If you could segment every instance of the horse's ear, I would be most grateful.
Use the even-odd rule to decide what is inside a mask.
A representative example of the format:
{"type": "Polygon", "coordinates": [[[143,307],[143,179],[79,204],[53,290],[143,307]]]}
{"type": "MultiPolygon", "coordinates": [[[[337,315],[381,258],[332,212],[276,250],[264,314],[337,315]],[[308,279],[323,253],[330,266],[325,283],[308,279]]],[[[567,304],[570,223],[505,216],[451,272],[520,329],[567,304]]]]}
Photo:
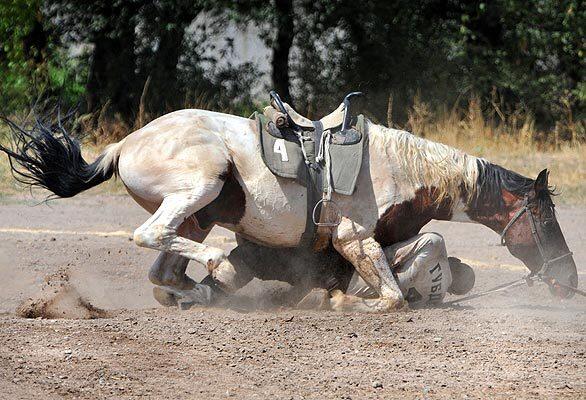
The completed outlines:
{"type": "Polygon", "coordinates": [[[548,177],[549,173],[547,169],[543,169],[539,174],[535,181],[534,185],[534,189],[536,193],[542,192],[543,191],[548,190],[549,186],[548,185],[548,177]]]}

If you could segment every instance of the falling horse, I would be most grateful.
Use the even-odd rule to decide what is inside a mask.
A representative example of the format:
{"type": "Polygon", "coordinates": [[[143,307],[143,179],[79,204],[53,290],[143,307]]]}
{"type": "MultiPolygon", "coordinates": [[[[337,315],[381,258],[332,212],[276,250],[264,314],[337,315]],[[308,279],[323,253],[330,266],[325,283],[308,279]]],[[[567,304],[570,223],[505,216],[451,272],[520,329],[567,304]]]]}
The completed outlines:
{"type": "MultiPolygon", "coordinates": [[[[275,176],[264,163],[260,151],[261,144],[255,120],[208,111],[191,109],[173,112],[157,119],[108,148],[90,165],[82,158],[79,145],[60,127],[38,123],[28,131],[10,122],[14,139],[12,149],[0,147],[10,158],[15,177],[23,182],[46,188],[59,197],[70,197],[99,184],[117,174],[134,200],[153,215],[133,233],[135,244],[160,251],[149,276],[154,284],[198,291],[199,286],[184,273],[190,259],[204,264],[223,289],[229,292],[236,272],[223,251],[202,243],[213,225],[220,225],[254,242],[270,247],[294,247],[299,244],[306,228],[307,190],[296,181],[275,176]]],[[[373,312],[400,308],[404,301],[382,248],[410,238],[432,219],[482,223],[500,235],[511,254],[523,261],[530,271],[566,286],[578,287],[576,267],[556,218],[546,169],[533,180],[452,148],[417,137],[407,132],[387,128],[365,120],[365,130],[368,134],[354,191],[351,196],[333,193],[332,198],[340,208],[341,220],[331,231],[331,244],[378,294],[380,299],[369,303],[373,312]]],[[[555,290],[559,297],[568,297],[572,292],[558,285],[555,290]]]]}

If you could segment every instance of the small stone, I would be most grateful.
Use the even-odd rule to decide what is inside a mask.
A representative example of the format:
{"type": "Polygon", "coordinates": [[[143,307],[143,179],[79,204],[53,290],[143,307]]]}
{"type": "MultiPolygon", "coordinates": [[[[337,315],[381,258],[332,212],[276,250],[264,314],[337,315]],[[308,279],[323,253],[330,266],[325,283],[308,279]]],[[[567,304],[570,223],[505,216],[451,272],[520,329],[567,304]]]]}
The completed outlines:
{"type": "Polygon", "coordinates": [[[442,341],[442,337],[436,337],[432,340],[435,342],[440,342],[442,341]]]}
{"type": "Polygon", "coordinates": [[[379,381],[373,381],[372,383],[372,387],[376,389],[381,388],[383,388],[383,384],[379,381]]]}
{"type": "Polygon", "coordinates": [[[64,349],[64,354],[68,355],[72,354],[72,350],[70,349],[66,349],[65,351],[64,349]]]}
{"type": "Polygon", "coordinates": [[[191,328],[189,329],[188,329],[187,333],[190,334],[195,334],[197,331],[195,329],[191,328]]]}

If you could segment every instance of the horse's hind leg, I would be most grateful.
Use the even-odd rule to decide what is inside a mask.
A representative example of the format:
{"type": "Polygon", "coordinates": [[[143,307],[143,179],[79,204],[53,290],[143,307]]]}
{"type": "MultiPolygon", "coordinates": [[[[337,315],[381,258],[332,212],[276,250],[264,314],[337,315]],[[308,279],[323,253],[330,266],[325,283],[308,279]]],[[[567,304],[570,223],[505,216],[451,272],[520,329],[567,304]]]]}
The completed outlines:
{"type": "MultiPolygon", "coordinates": [[[[190,259],[174,253],[161,252],[151,267],[149,274],[149,280],[155,285],[153,288],[153,296],[159,303],[165,306],[176,306],[184,299],[190,303],[196,303],[202,305],[208,305],[212,298],[211,294],[212,290],[208,285],[203,285],[196,282],[185,273],[190,259]]],[[[179,234],[183,237],[193,240],[199,243],[203,242],[212,228],[204,230],[199,227],[197,222],[193,216],[182,224],[179,229],[179,234]]]]}
{"type": "Polygon", "coordinates": [[[184,305],[191,305],[195,304],[207,306],[211,303],[214,297],[214,289],[208,285],[197,283],[185,273],[190,259],[174,253],[161,252],[152,266],[149,272],[149,279],[155,285],[153,288],[153,296],[161,305],[168,306],[176,306],[180,304],[184,309],[184,305]]]}
{"type": "Polygon", "coordinates": [[[208,270],[212,271],[221,265],[229,264],[224,252],[220,249],[205,245],[188,238],[180,236],[179,229],[185,220],[215,199],[218,195],[223,184],[221,180],[203,182],[198,188],[187,191],[166,196],[156,212],[140,227],[134,232],[134,240],[137,245],[158,250],[162,252],[175,254],[182,257],[195,260],[206,266],[208,270]]]}
{"type": "Polygon", "coordinates": [[[164,252],[161,252],[151,267],[149,274],[149,280],[155,285],[153,288],[153,296],[159,303],[165,306],[173,306],[177,305],[176,291],[185,290],[191,290],[197,283],[184,273],[190,260],[177,254],[164,252]]]}
{"type": "MultiPolygon", "coordinates": [[[[189,262],[189,258],[183,257],[175,253],[162,252],[157,258],[151,267],[149,274],[149,279],[153,284],[161,286],[163,285],[175,287],[182,290],[193,288],[196,282],[186,275],[186,269],[189,262]]],[[[204,241],[211,229],[206,230],[202,230],[197,224],[194,217],[191,217],[182,224],[179,229],[179,235],[185,238],[201,243],[204,241]]]]}

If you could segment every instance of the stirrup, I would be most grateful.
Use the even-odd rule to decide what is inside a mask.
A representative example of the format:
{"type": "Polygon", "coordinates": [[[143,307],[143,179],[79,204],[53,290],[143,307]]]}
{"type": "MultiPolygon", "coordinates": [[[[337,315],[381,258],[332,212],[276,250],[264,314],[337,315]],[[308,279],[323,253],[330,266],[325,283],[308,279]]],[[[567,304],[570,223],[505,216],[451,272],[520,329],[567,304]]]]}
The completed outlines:
{"type": "MultiPolygon", "coordinates": [[[[312,216],[312,220],[315,225],[319,227],[334,227],[338,226],[341,222],[342,218],[342,214],[341,213],[340,208],[335,201],[331,200],[327,200],[322,198],[316,204],[313,209],[312,216]],[[316,212],[320,204],[326,205],[330,203],[334,205],[337,213],[337,218],[335,222],[320,222],[317,220],[318,216],[316,216],[316,212]]],[[[323,212],[323,206],[322,209],[323,212]]]]}

